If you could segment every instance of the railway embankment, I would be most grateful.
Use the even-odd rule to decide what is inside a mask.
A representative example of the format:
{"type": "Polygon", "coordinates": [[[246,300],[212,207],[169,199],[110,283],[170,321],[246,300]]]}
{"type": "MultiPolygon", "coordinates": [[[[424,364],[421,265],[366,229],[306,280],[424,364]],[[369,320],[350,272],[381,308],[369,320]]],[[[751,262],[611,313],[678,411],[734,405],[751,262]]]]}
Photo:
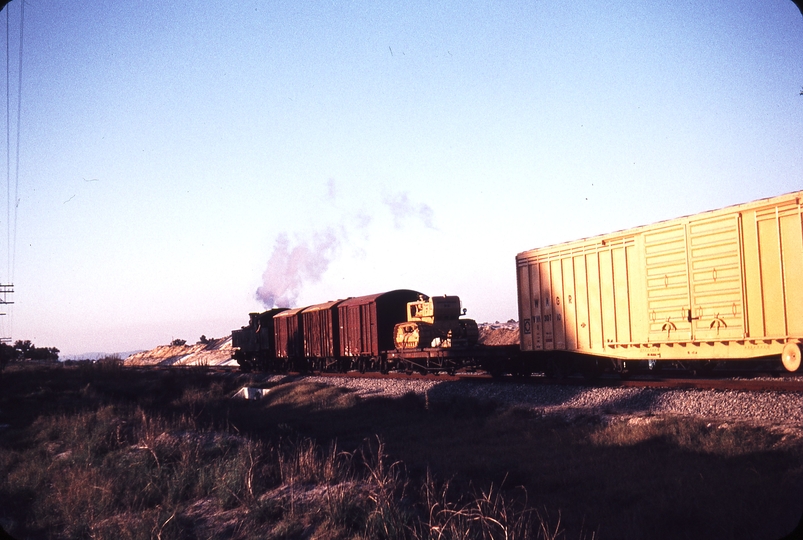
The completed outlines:
{"type": "MultiPolygon", "coordinates": [[[[420,378],[380,378],[307,376],[296,378],[304,381],[331,385],[347,389],[364,398],[381,397],[399,397],[410,393],[422,396],[428,401],[445,403],[467,398],[493,403],[505,408],[520,408],[545,416],[560,416],[568,419],[584,416],[596,417],[602,421],[631,420],[635,418],[684,417],[707,420],[718,427],[733,421],[780,430],[792,436],[803,437],[803,393],[780,391],[713,390],[690,388],[625,387],[558,384],[532,384],[507,381],[499,382],[462,380],[458,381],[442,381],[420,378]]],[[[272,384],[286,378],[272,375],[269,380],[272,384]]]]}
{"type": "Polygon", "coordinates": [[[236,362],[231,359],[231,335],[217,339],[211,339],[193,344],[175,344],[158,346],[153,349],[133,354],[124,360],[124,364],[130,366],[237,366],[236,362]]]}

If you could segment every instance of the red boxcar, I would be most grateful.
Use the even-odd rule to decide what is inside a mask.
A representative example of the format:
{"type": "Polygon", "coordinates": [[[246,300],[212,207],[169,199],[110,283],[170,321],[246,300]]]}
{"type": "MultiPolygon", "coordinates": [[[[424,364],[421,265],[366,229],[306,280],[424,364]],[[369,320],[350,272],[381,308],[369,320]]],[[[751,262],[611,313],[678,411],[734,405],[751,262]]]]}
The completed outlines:
{"type": "Polygon", "coordinates": [[[381,351],[394,350],[393,331],[396,324],[407,320],[406,308],[408,302],[416,301],[422,293],[416,291],[402,289],[377,294],[347,299],[338,305],[339,327],[339,355],[343,357],[377,357],[381,351]]]}
{"type": "Polygon", "coordinates": [[[284,311],[275,315],[273,319],[274,323],[276,355],[277,358],[299,358],[304,356],[303,335],[303,320],[301,314],[305,308],[301,307],[284,311]]]}
{"type": "Polygon", "coordinates": [[[335,358],[339,352],[339,320],[337,308],[344,300],[338,300],[307,307],[301,314],[303,322],[303,343],[304,357],[315,359],[335,358]]]}

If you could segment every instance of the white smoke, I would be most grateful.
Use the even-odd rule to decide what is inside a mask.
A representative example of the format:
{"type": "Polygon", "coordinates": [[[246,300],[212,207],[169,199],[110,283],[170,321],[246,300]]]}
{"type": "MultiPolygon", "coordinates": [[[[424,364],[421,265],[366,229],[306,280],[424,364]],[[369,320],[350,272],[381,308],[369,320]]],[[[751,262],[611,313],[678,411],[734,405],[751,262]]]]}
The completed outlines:
{"type": "MultiPolygon", "coordinates": [[[[348,245],[349,249],[358,258],[365,255],[365,251],[359,245],[368,243],[375,220],[370,211],[358,210],[341,215],[338,226],[331,226],[305,236],[296,236],[292,243],[286,232],[279,235],[262,276],[262,285],[256,290],[256,297],[266,308],[281,307],[294,307],[305,285],[315,284],[320,281],[332,262],[340,256],[343,246],[348,245]]],[[[396,229],[402,229],[411,219],[433,229],[434,212],[427,204],[412,202],[406,192],[388,193],[383,196],[383,201],[390,209],[396,229]]],[[[326,186],[327,200],[332,203],[337,193],[335,181],[330,179],[326,186]]]]}
{"type": "Polygon", "coordinates": [[[433,225],[434,214],[433,210],[426,204],[412,202],[406,192],[391,193],[389,192],[383,196],[383,201],[389,208],[393,217],[395,227],[398,229],[402,228],[406,220],[411,219],[419,221],[428,228],[433,229],[437,228],[433,225]]]}
{"type": "Polygon", "coordinates": [[[335,229],[330,227],[322,231],[316,232],[309,239],[299,239],[293,246],[285,233],[279,235],[262,277],[263,284],[257,289],[256,296],[267,308],[278,307],[293,307],[305,283],[315,283],[319,281],[339,252],[345,232],[342,228],[340,236],[335,229]]]}

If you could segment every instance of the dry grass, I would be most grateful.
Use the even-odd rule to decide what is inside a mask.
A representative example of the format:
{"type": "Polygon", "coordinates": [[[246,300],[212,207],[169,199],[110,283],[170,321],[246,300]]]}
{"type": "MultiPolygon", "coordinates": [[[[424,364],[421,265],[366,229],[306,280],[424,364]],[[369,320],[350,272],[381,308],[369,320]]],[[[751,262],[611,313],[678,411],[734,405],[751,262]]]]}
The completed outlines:
{"type": "Polygon", "coordinates": [[[543,418],[527,412],[469,399],[426,401],[412,394],[399,399],[361,399],[347,391],[317,384],[285,382],[273,384],[270,392],[258,402],[229,399],[240,386],[259,384],[255,375],[213,375],[201,368],[156,372],[128,370],[112,360],[70,368],[50,366],[33,369],[11,366],[0,375],[0,424],[10,424],[0,439],[0,524],[20,538],[384,538],[388,539],[559,538],[778,538],[790,530],[799,517],[799,494],[803,485],[803,463],[800,440],[782,434],[745,426],[652,417],[605,421],[598,418],[543,418]]]}
{"type": "MultiPolygon", "coordinates": [[[[170,372],[160,377],[146,376],[148,384],[136,380],[136,372],[124,370],[115,362],[100,362],[69,369],[17,370],[2,379],[4,394],[1,410],[14,424],[1,444],[0,473],[5,479],[0,487],[0,523],[22,538],[332,538],[498,538],[496,533],[466,536],[480,513],[487,513],[486,523],[506,523],[507,515],[494,516],[496,510],[509,508],[499,494],[470,508],[464,502],[460,508],[444,497],[438,502],[451,513],[445,526],[444,513],[427,510],[428,499],[410,498],[409,479],[401,462],[391,462],[381,439],[371,438],[353,452],[341,451],[334,441],[326,449],[310,439],[294,435],[263,439],[240,431],[230,418],[244,404],[230,402],[227,397],[238,381],[217,380],[198,370],[187,370],[181,380],[170,372]],[[123,379],[143,392],[133,399],[133,394],[120,392],[123,379]]],[[[303,406],[312,411],[345,410],[357,404],[354,395],[319,385],[298,384],[277,387],[263,405],[278,410],[303,406]]]]}

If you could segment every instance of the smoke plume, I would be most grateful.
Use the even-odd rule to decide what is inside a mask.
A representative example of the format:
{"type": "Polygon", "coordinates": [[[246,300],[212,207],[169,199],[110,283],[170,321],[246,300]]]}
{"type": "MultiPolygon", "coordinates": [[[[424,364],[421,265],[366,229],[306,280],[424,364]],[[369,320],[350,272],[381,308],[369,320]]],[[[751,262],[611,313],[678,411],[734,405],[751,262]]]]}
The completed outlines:
{"type": "Polygon", "coordinates": [[[389,208],[393,217],[394,225],[397,229],[401,229],[407,219],[411,219],[419,221],[428,228],[435,229],[433,222],[434,212],[427,204],[421,203],[413,203],[409,198],[407,192],[399,192],[397,193],[386,193],[383,197],[383,201],[389,208]]]}
{"type": "MultiPolygon", "coordinates": [[[[338,224],[304,236],[295,236],[292,242],[286,233],[279,234],[262,276],[262,285],[256,290],[256,297],[266,308],[281,307],[294,307],[305,285],[319,282],[333,261],[338,257],[345,246],[358,258],[365,253],[362,246],[369,243],[376,222],[373,213],[362,208],[345,213],[337,220],[338,224]]],[[[387,192],[383,197],[383,202],[389,207],[395,229],[402,229],[412,221],[433,229],[434,212],[428,205],[411,201],[406,192],[387,192]]],[[[330,179],[326,186],[326,198],[330,203],[336,198],[337,188],[334,180],[330,179]]]]}
{"type": "Polygon", "coordinates": [[[293,307],[305,283],[318,282],[338,253],[342,241],[335,229],[330,227],[322,231],[314,233],[311,238],[298,240],[293,246],[285,233],[279,235],[262,277],[263,284],[257,289],[256,296],[267,308],[278,307],[293,307]]]}

